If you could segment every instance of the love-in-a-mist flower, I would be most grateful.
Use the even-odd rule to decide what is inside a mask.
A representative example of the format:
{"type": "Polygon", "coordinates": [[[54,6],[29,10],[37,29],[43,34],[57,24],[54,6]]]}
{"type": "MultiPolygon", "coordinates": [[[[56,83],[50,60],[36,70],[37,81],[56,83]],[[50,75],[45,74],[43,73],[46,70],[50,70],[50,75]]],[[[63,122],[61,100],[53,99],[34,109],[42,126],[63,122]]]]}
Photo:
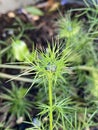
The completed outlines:
{"type": "Polygon", "coordinates": [[[75,36],[78,35],[79,32],[81,28],[81,23],[76,20],[71,20],[70,16],[68,15],[66,15],[66,17],[59,18],[61,19],[58,21],[58,24],[59,28],[58,26],[59,30],[58,28],[59,37],[62,38],[70,38],[75,36]]]}
{"type": "Polygon", "coordinates": [[[56,51],[56,43],[52,49],[49,44],[47,51],[45,53],[43,52],[39,52],[37,53],[38,55],[35,60],[32,64],[33,68],[36,74],[36,79],[37,77],[41,79],[41,82],[47,82],[49,77],[47,76],[52,75],[52,81],[55,83],[59,82],[60,79],[60,81],[62,80],[66,81],[65,80],[63,76],[64,73],[68,73],[67,69],[65,72],[64,70],[66,66],[68,63],[68,59],[70,59],[70,54],[68,53],[71,53],[71,50],[66,48],[66,51],[59,52],[59,51],[62,47],[59,45],[58,44],[58,48],[56,51]]]}

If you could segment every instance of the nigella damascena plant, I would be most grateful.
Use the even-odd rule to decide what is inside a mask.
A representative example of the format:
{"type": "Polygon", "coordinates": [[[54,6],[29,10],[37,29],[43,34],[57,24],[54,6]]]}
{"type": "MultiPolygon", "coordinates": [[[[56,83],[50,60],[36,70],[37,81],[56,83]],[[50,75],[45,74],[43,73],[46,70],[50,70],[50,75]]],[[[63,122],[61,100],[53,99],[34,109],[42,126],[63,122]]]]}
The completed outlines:
{"type": "Polygon", "coordinates": [[[67,15],[65,16],[67,17],[62,17],[58,22],[59,28],[58,26],[59,37],[62,38],[71,38],[78,35],[81,29],[82,23],[80,21],[76,20],[77,19],[71,20],[71,18],[69,14],[67,15]]]}

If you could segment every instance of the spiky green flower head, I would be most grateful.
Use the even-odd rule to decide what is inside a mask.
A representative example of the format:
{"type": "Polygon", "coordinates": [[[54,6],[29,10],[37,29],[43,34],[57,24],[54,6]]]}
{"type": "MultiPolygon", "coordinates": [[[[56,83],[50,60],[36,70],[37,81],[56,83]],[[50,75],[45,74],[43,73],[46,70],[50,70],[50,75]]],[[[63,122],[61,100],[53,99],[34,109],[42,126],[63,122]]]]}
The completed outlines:
{"type": "Polygon", "coordinates": [[[36,76],[34,77],[43,79],[40,81],[45,82],[49,80],[49,77],[50,79],[51,77],[50,81],[51,80],[56,83],[58,81],[60,80],[58,79],[65,81],[65,80],[63,76],[64,73],[68,73],[68,70],[66,68],[68,64],[68,62],[71,58],[72,57],[71,54],[71,50],[67,48],[66,47],[66,51],[64,50],[63,50],[62,49],[62,46],[60,45],[56,45],[56,44],[51,47],[50,46],[48,43],[48,47],[45,52],[40,51],[39,53],[38,51],[38,56],[35,57],[37,57],[35,61],[32,64],[33,68],[32,66],[32,70],[34,70],[36,74],[36,76]],[[62,51],[60,53],[60,49],[62,51]]]}
{"type": "Polygon", "coordinates": [[[81,28],[81,23],[76,20],[77,19],[71,20],[71,19],[69,15],[66,15],[66,17],[61,17],[59,21],[58,22],[59,29],[58,30],[60,39],[61,38],[71,38],[77,35],[78,35],[79,32],[81,28]]]}

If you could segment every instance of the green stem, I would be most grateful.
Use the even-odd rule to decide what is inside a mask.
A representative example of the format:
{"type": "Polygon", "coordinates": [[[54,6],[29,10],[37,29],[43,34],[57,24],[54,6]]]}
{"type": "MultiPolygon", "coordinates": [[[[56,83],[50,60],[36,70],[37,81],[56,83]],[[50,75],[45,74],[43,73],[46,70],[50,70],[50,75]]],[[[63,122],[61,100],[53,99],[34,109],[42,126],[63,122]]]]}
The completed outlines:
{"type": "Polygon", "coordinates": [[[48,130],[53,130],[53,115],[52,104],[53,106],[52,101],[52,74],[50,73],[48,78],[49,78],[48,84],[49,82],[48,86],[49,84],[48,88],[49,86],[49,100],[50,110],[49,117],[50,125],[50,129],[48,130]]]}
{"type": "Polygon", "coordinates": [[[36,79],[35,81],[35,79],[33,80],[29,78],[24,77],[20,77],[16,75],[12,75],[0,72],[0,80],[2,78],[6,79],[10,79],[6,82],[10,81],[14,81],[13,80],[25,82],[31,83],[37,81],[35,82],[39,82],[40,81],[36,79]]]}
{"type": "Polygon", "coordinates": [[[78,70],[76,69],[87,71],[93,71],[98,72],[98,68],[97,67],[95,68],[96,67],[87,66],[79,65],[81,66],[69,67],[70,70],[78,70]]]}
{"type": "Polygon", "coordinates": [[[27,66],[23,65],[25,66],[21,65],[15,65],[11,64],[13,65],[9,64],[0,64],[0,68],[15,69],[28,69],[29,71],[30,67],[31,66],[27,66]]]}

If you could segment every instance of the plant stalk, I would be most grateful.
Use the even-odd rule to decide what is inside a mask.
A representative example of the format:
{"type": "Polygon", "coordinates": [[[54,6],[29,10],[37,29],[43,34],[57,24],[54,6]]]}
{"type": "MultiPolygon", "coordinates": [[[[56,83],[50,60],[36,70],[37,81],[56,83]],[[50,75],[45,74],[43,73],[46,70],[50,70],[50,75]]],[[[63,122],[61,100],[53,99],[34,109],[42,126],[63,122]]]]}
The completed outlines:
{"type": "Polygon", "coordinates": [[[53,106],[52,99],[52,73],[50,71],[49,75],[48,80],[49,94],[49,99],[50,111],[49,115],[50,129],[48,130],[53,130],[53,115],[52,104],[53,106]]]}
{"type": "MultiPolygon", "coordinates": [[[[35,82],[35,78],[34,81],[32,79],[24,77],[20,77],[16,75],[12,75],[0,72],[0,78],[3,78],[10,79],[6,82],[15,80],[18,81],[26,82],[30,83],[35,82]]],[[[39,80],[36,80],[36,82],[39,82],[39,80]]]]}

